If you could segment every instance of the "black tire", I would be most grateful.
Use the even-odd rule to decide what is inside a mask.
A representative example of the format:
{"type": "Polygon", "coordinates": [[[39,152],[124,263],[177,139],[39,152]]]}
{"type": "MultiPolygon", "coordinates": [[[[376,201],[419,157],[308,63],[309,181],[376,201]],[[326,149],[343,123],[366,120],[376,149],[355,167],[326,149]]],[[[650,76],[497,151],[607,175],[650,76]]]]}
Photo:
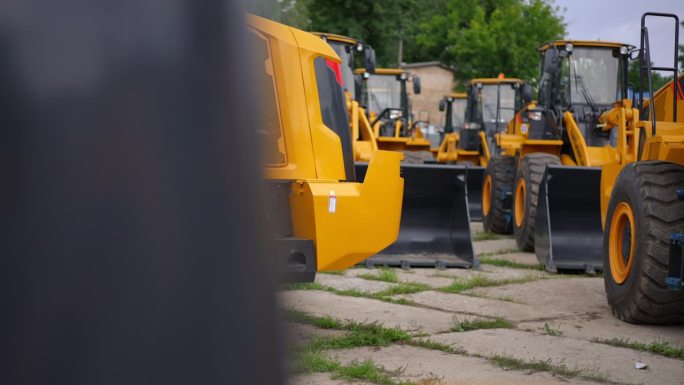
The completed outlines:
{"type": "MultiPolygon", "coordinates": [[[[684,291],[675,292],[666,286],[665,281],[668,272],[669,242],[671,234],[677,232],[684,232],[684,202],[678,200],[676,189],[684,187],[684,167],[671,163],[658,161],[634,163],[624,167],[617,179],[612,192],[607,214],[603,243],[604,282],[608,302],[617,318],[630,323],[661,324],[684,323],[684,291]],[[617,283],[611,266],[610,247],[613,218],[617,207],[624,202],[632,209],[635,232],[634,245],[623,246],[618,250],[628,250],[633,249],[631,266],[626,266],[627,276],[621,284],[617,283]]],[[[617,256],[622,257],[625,253],[621,251],[617,256]]],[[[615,226],[620,226],[617,218],[615,226]]]]}
{"type": "Polygon", "coordinates": [[[404,151],[404,162],[410,164],[422,164],[426,162],[434,161],[435,159],[434,155],[429,151],[404,151]]]}
{"type": "Polygon", "coordinates": [[[485,231],[499,234],[510,234],[512,231],[510,217],[510,198],[506,198],[506,194],[512,190],[515,172],[515,158],[510,156],[491,157],[485,170],[483,181],[483,209],[482,214],[483,226],[485,231]],[[490,178],[491,187],[490,200],[488,205],[484,201],[487,196],[485,192],[487,178],[490,178]],[[487,206],[490,210],[485,212],[487,206]]]}
{"type": "Polygon", "coordinates": [[[539,189],[547,164],[560,164],[560,160],[557,156],[544,153],[535,153],[524,156],[517,172],[513,189],[513,205],[512,209],[513,221],[513,230],[518,248],[522,250],[531,252],[534,251],[534,235],[539,189]],[[517,196],[518,192],[518,185],[522,179],[525,184],[524,208],[519,223],[516,212],[516,205],[519,201],[517,196]]]}

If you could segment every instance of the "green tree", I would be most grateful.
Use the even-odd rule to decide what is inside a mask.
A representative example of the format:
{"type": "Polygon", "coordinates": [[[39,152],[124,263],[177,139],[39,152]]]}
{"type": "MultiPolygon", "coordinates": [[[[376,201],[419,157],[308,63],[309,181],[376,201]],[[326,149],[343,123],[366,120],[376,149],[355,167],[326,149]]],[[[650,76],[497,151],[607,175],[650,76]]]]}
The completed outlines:
{"type": "Polygon", "coordinates": [[[247,8],[248,12],[301,29],[308,29],[310,22],[308,12],[308,4],[309,0],[253,0],[248,3],[247,8]]]}
{"type": "Polygon", "coordinates": [[[420,30],[414,43],[418,46],[411,51],[414,60],[422,60],[437,59],[456,68],[456,77],[463,81],[476,77],[495,77],[501,72],[507,76],[529,79],[537,76],[539,59],[537,48],[546,42],[564,37],[565,29],[561,9],[541,0],[481,0],[477,1],[461,0],[450,0],[446,5],[446,11],[432,16],[420,22],[420,30]]]}
{"type": "Polygon", "coordinates": [[[420,2],[416,0],[310,0],[308,10],[311,22],[310,29],[316,31],[335,33],[358,38],[373,46],[376,51],[378,65],[384,66],[397,66],[397,54],[399,38],[403,35],[405,30],[410,30],[412,24],[408,21],[410,13],[417,8],[420,2]]]}

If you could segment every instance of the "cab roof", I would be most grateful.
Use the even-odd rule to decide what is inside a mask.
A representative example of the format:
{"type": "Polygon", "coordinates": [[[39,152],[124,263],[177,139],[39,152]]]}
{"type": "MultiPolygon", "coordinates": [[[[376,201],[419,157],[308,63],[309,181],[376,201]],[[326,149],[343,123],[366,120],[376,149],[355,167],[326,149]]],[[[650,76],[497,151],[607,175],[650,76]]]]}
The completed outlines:
{"type": "Polygon", "coordinates": [[[516,78],[478,78],[474,79],[471,79],[469,83],[472,84],[482,83],[483,84],[491,84],[514,83],[518,83],[522,84],[523,80],[516,78]]]}
{"type": "Polygon", "coordinates": [[[580,47],[595,47],[618,48],[622,46],[634,47],[630,45],[625,43],[603,41],[573,40],[557,40],[545,44],[538,49],[539,51],[543,52],[547,50],[552,47],[564,46],[569,43],[575,46],[580,47]]]}
{"type": "MultiPolygon", "coordinates": [[[[408,72],[398,68],[376,68],[374,75],[400,75],[403,73],[408,73],[408,72]]],[[[358,68],[353,72],[356,74],[362,74],[366,71],[365,70],[364,68],[358,68]]]]}
{"type": "Polygon", "coordinates": [[[465,93],[447,93],[449,94],[445,94],[444,97],[450,97],[456,99],[463,99],[467,98],[467,94],[465,93]]]}
{"type": "Polygon", "coordinates": [[[310,32],[313,34],[317,36],[328,40],[333,41],[344,43],[352,45],[355,45],[362,42],[359,40],[351,37],[340,35],[330,33],[318,32],[310,32]]]}

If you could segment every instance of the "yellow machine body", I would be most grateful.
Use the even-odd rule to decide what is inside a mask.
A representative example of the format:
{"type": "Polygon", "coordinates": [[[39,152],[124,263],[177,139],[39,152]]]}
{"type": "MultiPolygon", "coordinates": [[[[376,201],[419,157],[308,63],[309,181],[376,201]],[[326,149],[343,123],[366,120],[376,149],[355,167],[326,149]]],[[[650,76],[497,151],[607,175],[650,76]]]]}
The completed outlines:
{"type": "Polygon", "coordinates": [[[640,90],[650,92],[650,100],[638,100],[635,109],[629,101],[623,101],[601,115],[599,121],[609,128],[617,130],[617,162],[602,167],[600,182],[600,206],[603,235],[602,259],[604,270],[603,278],[607,301],[615,317],[628,323],[645,324],[684,324],[684,188],[684,76],[678,72],[677,47],[680,22],[678,16],[673,14],[648,12],[641,16],[641,36],[638,56],[640,90]],[[652,67],[652,54],[647,19],[670,20],[674,28],[672,67],[652,67]],[[652,87],[653,71],[672,73],[672,80],[655,92],[652,87]]]}
{"type": "MultiPolygon", "coordinates": [[[[609,127],[614,127],[618,129],[617,162],[603,166],[601,177],[601,222],[604,229],[611,194],[616,180],[622,168],[631,163],[638,161],[660,160],[678,164],[684,165],[684,98],[677,99],[677,122],[665,121],[673,115],[672,108],[675,95],[672,81],[655,92],[654,101],[654,106],[656,125],[656,135],[652,135],[652,125],[650,120],[641,120],[639,110],[632,107],[630,100],[601,115],[601,120],[609,127]],[[641,156],[639,156],[639,142],[643,143],[641,156]]],[[[648,114],[651,100],[646,100],[643,105],[643,113],[648,114]]],[[[683,81],[684,75],[679,75],[679,83],[683,81]]]]}
{"type": "MultiPolygon", "coordinates": [[[[378,117],[383,111],[375,111],[371,109],[368,114],[372,127],[373,135],[376,140],[378,148],[382,150],[395,151],[430,151],[431,146],[429,140],[425,137],[420,129],[413,129],[413,122],[410,115],[410,109],[406,108],[410,116],[403,116],[404,119],[395,119],[393,123],[391,135],[383,135],[381,132],[382,123],[378,117]],[[411,131],[406,135],[406,130],[411,131]]],[[[401,69],[395,68],[376,68],[375,73],[369,74],[363,69],[356,69],[355,74],[362,75],[364,84],[368,84],[370,78],[373,77],[387,79],[387,84],[395,84],[399,89],[402,76],[407,80],[411,74],[401,69]]],[[[369,90],[368,97],[372,98],[374,92],[379,91],[389,94],[392,90],[386,90],[369,90]]],[[[400,98],[404,98],[408,104],[408,98],[405,88],[396,91],[401,92],[400,98]]],[[[394,109],[398,110],[401,108],[397,107],[394,109]]]]}
{"type": "MultiPolygon", "coordinates": [[[[374,133],[367,116],[365,109],[360,106],[358,101],[352,95],[352,91],[354,87],[353,80],[349,79],[345,79],[345,86],[348,111],[350,119],[350,127],[352,135],[352,144],[355,161],[369,162],[378,148],[377,142],[374,133]]],[[[362,42],[353,38],[341,35],[319,32],[313,32],[313,34],[323,39],[332,46],[339,45],[347,48],[345,50],[356,50],[359,45],[363,46],[362,42]]],[[[341,68],[352,68],[354,63],[350,63],[350,55],[343,55],[341,58],[341,68]]]]}
{"type": "MultiPolygon", "coordinates": [[[[292,238],[312,242],[315,252],[315,266],[318,271],[348,268],[385,248],[397,238],[401,214],[403,180],[398,173],[402,154],[383,151],[374,152],[363,184],[349,179],[345,166],[342,140],[339,134],[325,124],[322,116],[315,62],[319,58],[338,64],[340,59],[329,45],[314,35],[256,16],[250,16],[248,21],[251,31],[267,50],[263,71],[267,74],[264,93],[273,95],[274,109],[269,116],[273,117],[261,133],[264,140],[264,177],[276,185],[283,185],[287,198],[281,204],[289,206],[289,213],[291,234],[281,230],[281,236],[287,240],[292,238]]],[[[295,251],[286,242],[284,250],[295,251]]],[[[284,256],[289,260],[297,253],[284,256]]],[[[307,275],[306,280],[314,278],[307,275]]]]}

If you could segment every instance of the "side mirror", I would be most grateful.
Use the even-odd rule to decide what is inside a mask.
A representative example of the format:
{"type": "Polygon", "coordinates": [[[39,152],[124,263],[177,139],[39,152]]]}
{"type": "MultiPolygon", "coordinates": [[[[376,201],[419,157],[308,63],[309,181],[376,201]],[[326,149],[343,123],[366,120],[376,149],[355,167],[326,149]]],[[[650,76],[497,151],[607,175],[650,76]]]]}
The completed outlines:
{"type": "Polygon", "coordinates": [[[445,111],[446,107],[446,101],[444,98],[440,100],[439,105],[439,111],[441,112],[445,111]]]}
{"type": "Polygon", "coordinates": [[[530,84],[526,83],[524,83],[522,87],[522,96],[523,104],[527,105],[528,104],[532,101],[532,88],[530,84]]]}
{"type": "Polygon", "coordinates": [[[375,73],[376,67],[376,58],[374,49],[369,46],[366,46],[364,50],[364,61],[365,71],[368,73],[375,73]]]}
{"type": "Polygon", "coordinates": [[[414,75],[413,78],[413,93],[416,94],[416,95],[421,93],[421,86],[420,79],[419,77],[414,75]]]}

